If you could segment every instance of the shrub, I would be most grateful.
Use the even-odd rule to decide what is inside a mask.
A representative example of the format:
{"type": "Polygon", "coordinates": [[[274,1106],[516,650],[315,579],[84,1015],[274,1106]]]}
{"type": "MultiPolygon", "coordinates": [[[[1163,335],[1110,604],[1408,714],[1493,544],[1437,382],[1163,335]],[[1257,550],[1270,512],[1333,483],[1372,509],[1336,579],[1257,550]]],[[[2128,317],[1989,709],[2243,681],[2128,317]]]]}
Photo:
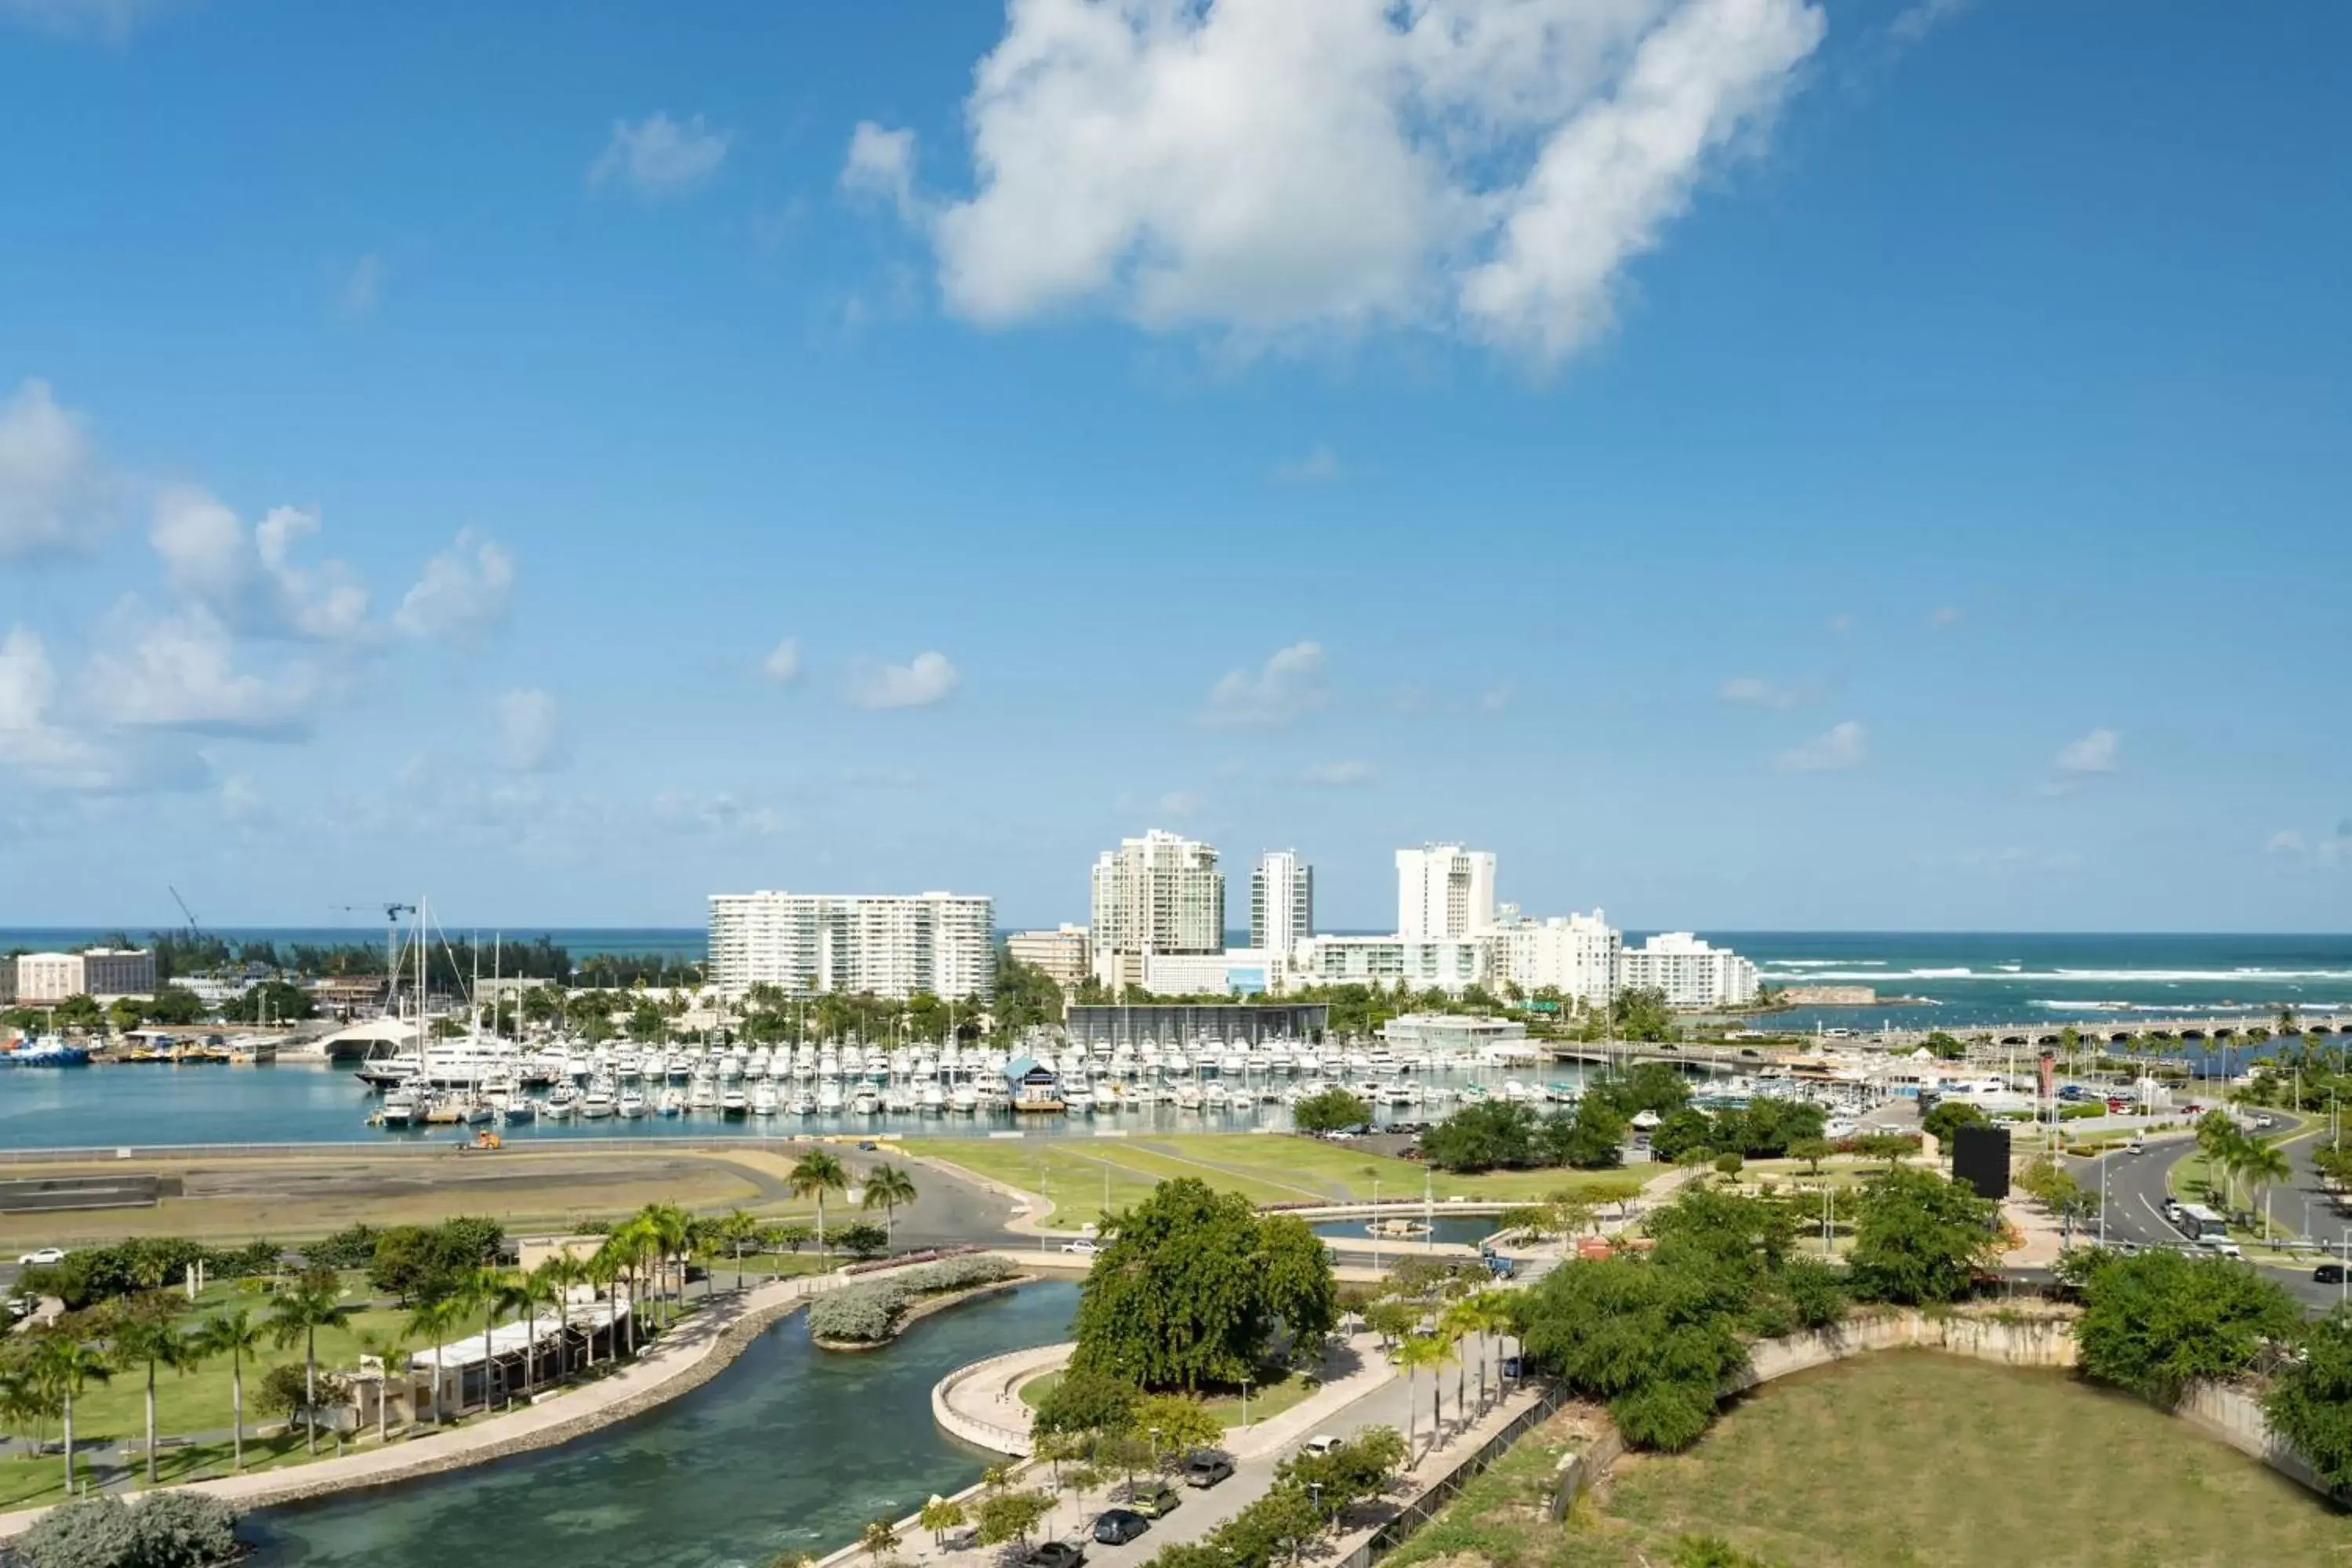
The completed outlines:
{"type": "Polygon", "coordinates": [[[1368,1101],[1341,1087],[1334,1086],[1300,1100],[1293,1108],[1293,1126],[1301,1133],[1314,1134],[1370,1125],[1373,1109],[1368,1101]]]}
{"type": "Polygon", "coordinates": [[[182,1491],[152,1493],[135,1505],[127,1505],[113,1495],[80,1500],[52,1509],[22,1537],[16,1548],[27,1568],[206,1568],[233,1560],[238,1553],[233,1510],[215,1498],[182,1491]]]}
{"type": "Polygon", "coordinates": [[[2120,1258],[2107,1257],[2090,1264],[2081,1284],[2084,1310],[2075,1330],[2084,1371],[2091,1376],[2158,1399],[2175,1399],[2192,1380],[2230,1377],[2251,1368],[2265,1343],[2288,1340],[2295,1333],[2301,1317],[2284,1289],[2243,1265],[2218,1259],[2195,1259],[2167,1250],[2120,1258]]]}
{"type": "Polygon", "coordinates": [[[808,1312],[810,1331],[819,1339],[845,1342],[871,1343],[888,1339],[898,1331],[908,1309],[920,1298],[992,1284],[1014,1277],[1020,1271],[1005,1258],[984,1253],[948,1258],[816,1298],[811,1304],[808,1312]]]}

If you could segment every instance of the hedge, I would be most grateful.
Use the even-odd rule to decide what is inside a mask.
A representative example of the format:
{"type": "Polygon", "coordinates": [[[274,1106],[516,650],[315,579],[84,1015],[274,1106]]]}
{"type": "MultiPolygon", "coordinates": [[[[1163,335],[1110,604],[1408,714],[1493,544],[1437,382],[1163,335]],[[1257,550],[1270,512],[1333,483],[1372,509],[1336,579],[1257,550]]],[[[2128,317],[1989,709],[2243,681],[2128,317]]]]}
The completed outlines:
{"type": "Polygon", "coordinates": [[[911,1307],[922,1298],[967,1289],[1015,1278],[1020,1271],[1015,1265],[996,1255],[984,1253],[949,1258],[865,1284],[847,1287],[815,1299],[807,1310],[810,1331],[819,1340],[857,1343],[879,1342],[895,1335],[911,1307]]]}

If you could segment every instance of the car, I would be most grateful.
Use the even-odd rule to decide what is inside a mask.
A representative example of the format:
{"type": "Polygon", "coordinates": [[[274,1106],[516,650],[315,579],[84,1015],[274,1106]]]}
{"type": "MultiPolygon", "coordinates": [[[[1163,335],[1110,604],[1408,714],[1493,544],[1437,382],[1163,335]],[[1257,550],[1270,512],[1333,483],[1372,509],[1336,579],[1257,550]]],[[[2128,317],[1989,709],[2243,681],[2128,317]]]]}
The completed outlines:
{"type": "Polygon", "coordinates": [[[2274,1117],[2265,1113],[2257,1115],[2254,1120],[2254,1126],[2259,1130],[2266,1130],[2275,1126],[2274,1117]]]}
{"type": "Polygon", "coordinates": [[[2322,1263],[2315,1268],[2312,1278],[2315,1283],[2342,1283],[2346,1281],[2347,1270],[2342,1263],[2322,1263]]]}
{"type": "Polygon", "coordinates": [[[1092,1537],[1098,1543],[1108,1545],[1120,1545],[1135,1539],[1149,1531],[1151,1522],[1142,1515],[1130,1510],[1113,1508],[1097,1516],[1092,1527],[1092,1537]]]}
{"type": "Polygon", "coordinates": [[[1101,1249],[1097,1243],[1091,1238],[1080,1237],[1064,1244],[1060,1250],[1064,1253],[1086,1257],[1097,1256],[1101,1249]]]}
{"type": "Polygon", "coordinates": [[[2144,1142],[2135,1135],[2126,1145],[2126,1153],[2133,1156],[2137,1156],[2144,1154],[2146,1148],[2144,1142]]]}
{"type": "Polygon", "coordinates": [[[2204,1241],[2201,1245],[2215,1255],[2231,1258],[2243,1258],[2242,1248],[2235,1242],[2225,1238],[2211,1238],[2204,1241]]]}
{"type": "Polygon", "coordinates": [[[61,1263],[67,1255],[67,1249],[53,1247],[47,1247],[22,1255],[17,1259],[18,1265],[45,1267],[61,1263]]]}
{"type": "Polygon", "coordinates": [[[1184,1463],[1183,1479],[1186,1485],[1198,1489],[1211,1488],[1234,1476],[1235,1467],[1232,1458],[1222,1451],[1202,1448],[1189,1455],[1184,1463]]]}
{"type": "Polygon", "coordinates": [[[2168,1220],[2178,1223],[2182,1205],[2177,1197],[2167,1196],[2162,1205],[2162,1212],[2168,1220]]]}
{"type": "Polygon", "coordinates": [[[1076,1568],[1085,1562],[1085,1547],[1080,1543],[1057,1540],[1051,1540],[1039,1543],[1020,1559],[1023,1568],[1076,1568]]]}
{"type": "Polygon", "coordinates": [[[1341,1447],[1344,1440],[1336,1436],[1325,1433],[1311,1436],[1303,1447],[1302,1452],[1310,1456],[1320,1457],[1328,1455],[1341,1447]]]}
{"type": "Polygon", "coordinates": [[[868,1139],[858,1141],[856,1146],[859,1152],[875,1152],[879,1148],[876,1141],[868,1139]]]}
{"type": "Polygon", "coordinates": [[[1156,1478],[1146,1478],[1114,1488],[1108,1497],[1112,1504],[1151,1520],[1161,1518],[1178,1507],[1181,1500],[1181,1493],[1165,1480],[1156,1478]]]}

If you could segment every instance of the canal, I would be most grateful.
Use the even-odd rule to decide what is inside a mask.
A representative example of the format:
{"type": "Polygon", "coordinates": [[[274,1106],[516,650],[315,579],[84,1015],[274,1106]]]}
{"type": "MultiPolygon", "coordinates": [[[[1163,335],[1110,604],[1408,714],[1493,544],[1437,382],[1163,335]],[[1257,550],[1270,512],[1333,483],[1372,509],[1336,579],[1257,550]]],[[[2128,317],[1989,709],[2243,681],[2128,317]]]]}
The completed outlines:
{"type": "Polygon", "coordinates": [[[504,1568],[761,1568],[782,1552],[824,1552],[853,1542],[866,1521],[911,1514],[929,1498],[971,1486],[997,1457],[948,1437],[931,1421],[929,1391],[942,1375],[969,1361],[1066,1339],[1077,1296],[1074,1283],[1046,1282],[974,1300],[915,1322],[899,1341],[882,1351],[846,1355],[814,1350],[800,1313],[776,1323],[711,1382],[649,1413],[563,1446],[434,1478],[267,1510],[248,1518],[240,1531],[256,1543],[253,1568],[437,1568],[478,1561],[504,1568]]]}

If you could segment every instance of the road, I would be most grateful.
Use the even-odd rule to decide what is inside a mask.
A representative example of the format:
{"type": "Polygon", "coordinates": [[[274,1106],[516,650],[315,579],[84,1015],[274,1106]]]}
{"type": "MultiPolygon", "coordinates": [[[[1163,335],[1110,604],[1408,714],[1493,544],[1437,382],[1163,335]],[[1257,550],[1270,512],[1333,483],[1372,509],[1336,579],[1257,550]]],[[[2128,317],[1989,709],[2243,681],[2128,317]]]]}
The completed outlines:
{"type": "MultiPolygon", "coordinates": [[[[2186,1247],[2180,1232],[2164,1216],[2163,1206],[2172,1169],[2197,1147],[2192,1138],[2149,1142],[2140,1155],[2119,1152],[2075,1163],[2076,1181],[2087,1191],[2104,1191],[2105,1239],[2137,1246],[2186,1247]]],[[[2272,1200],[2276,1219],[2336,1247],[2352,1228],[2337,1216],[2318,1186],[2317,1174],[2308,1162],[2315,1126],[2291,1135],[2289,1152],[2297,1170],[2293,1187],[2278,1187],[2272,1200]],[[2305,1206],[2326,1213],[2314,1215],[2305,1224],[2305,1206]]],[[[2347,1298],[2345,1285],[2315,1282],[2310,1266],[2258,1265],[2307,1305],[2322,1310],[2336,1306],[2347,1298]]]]}
{"type": "MultiPolygon", "coordinates": [[[[1306,1440],[1323,1432],[1349,1438],[1371,1426],[1389,1426],[1406,1432],[1408,1398],[1413,1406],[1416,1455],[1427,1447],[1431,1425],[1432,1377],[1425,1373],[1412,1381],[1391,1378],[1269,1454],[1241,1460],[1233,1478],[1205,1491],[1181,1488],[1183,1503],[1135,1540],[1118,1547],[1097,1544],[1087,1535],[1087,1562],[1095,1568],[1138,1568],[1165,1546],[1197,1541],[1272,1489],[1276,1465],[1297,1453],[1306,1440]]],[[[1482,1337],[1467,1342],[1467,1384],[1475,1418],[1480,1356],[1486,1358],[1489,1389],[1495,1385],[1500,1342],[1482,1337]]],[[[1055,1534],[1066,1537],[1087,1531],[1105,1505],[1099,1494],[1089,1497],[1081,1511],[1064,1500],[1051,1523],[1055,1534]]],[[[1448,1435],[1456,1431],[1456,1373],[1450,1366],[1438,1376],[1448,1435]]]]}

